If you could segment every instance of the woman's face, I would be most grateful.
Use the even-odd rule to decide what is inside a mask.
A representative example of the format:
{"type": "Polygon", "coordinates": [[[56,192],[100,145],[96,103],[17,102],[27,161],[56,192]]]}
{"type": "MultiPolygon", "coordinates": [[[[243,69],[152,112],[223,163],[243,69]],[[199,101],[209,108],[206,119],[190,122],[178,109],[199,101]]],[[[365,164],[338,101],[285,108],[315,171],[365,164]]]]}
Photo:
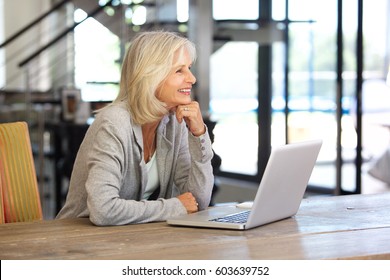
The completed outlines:
{"type": "Polygon", "coordinates": [[[157,89],[156,95],[159,100],[165,103],[169,109],[175,108],[179,105],[189,104],[191,101],[191,92],[192,86],[196,81],[195,76],[191,73],[190,69],[192,64],[192,61],[188,52],[185,48],[181,48],[175,53],[171,70],[167,78],[162,82],[157,89]]]}

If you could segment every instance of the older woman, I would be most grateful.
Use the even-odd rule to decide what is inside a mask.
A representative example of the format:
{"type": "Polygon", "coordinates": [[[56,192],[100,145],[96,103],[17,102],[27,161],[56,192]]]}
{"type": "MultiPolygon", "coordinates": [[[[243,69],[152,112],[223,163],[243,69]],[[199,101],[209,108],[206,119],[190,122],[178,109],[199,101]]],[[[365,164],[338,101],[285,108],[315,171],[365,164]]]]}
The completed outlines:
{"type": "Polygon", "coordinates": [[[211,163],[213,154],[210,139],[200,111],[199,104],[191,99],[191,89],[196,80],[190,69],[196,55],[195,47],[188,39],[171,32],[157,31],[140,33],[131,42],[123,63],[118,97],[109,105],[98,112],[81,145],[73,168],[67,200],[56,218],[88,217],[96,225],[116,225],[162,221],[172,216],[195,212],[208,206],[214,181],[211,163]]]}

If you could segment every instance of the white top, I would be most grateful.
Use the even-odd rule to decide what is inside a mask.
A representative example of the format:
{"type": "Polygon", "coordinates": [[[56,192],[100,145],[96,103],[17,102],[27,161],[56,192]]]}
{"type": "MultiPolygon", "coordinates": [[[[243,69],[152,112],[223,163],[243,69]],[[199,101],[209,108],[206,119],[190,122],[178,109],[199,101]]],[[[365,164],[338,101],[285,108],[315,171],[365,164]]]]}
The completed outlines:
{"type": "Polygon", "coordinates": [[[158,188],[159,184],[158,171],[156,161],[156,153],[155,151],[152,157],[148,163],[146,163],[147,172],[148,178],[148,180],[145,192],[143,198],[147,200],[156,189],[158,188]]]}

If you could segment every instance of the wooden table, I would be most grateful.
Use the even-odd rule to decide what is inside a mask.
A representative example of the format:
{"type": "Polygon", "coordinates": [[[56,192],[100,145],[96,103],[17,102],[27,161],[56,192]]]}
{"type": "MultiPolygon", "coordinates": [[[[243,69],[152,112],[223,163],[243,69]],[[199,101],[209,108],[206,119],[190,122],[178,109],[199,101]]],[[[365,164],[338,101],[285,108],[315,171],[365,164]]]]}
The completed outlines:
{"type": "Polygon", "coordinates": [[[137,225],[98,227],[91,224],[88,219],[50,220],[38,222],[5,224],[0,225],[0,259],[111,259],[178,259],[183,260],[200,259],[237,259],[241,260],[252,259],[295,259],[299,260],[310,259],[390,259],[390,193],[370,195],[354,195],[331,197],[315,197],[303,200],[298,214],[294,217],[246,231],[191,228],[169,226],[163,222],[137,225]]]}

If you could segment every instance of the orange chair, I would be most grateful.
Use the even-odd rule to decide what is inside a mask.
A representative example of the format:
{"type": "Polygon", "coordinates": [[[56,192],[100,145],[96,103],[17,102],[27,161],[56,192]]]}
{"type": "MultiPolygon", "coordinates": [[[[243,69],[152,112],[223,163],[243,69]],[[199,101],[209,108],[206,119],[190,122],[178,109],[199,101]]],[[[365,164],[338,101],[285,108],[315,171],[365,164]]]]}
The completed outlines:
{"type": "Polygon", "coordinates": [[[18,222],[38,220],[42,220],[43,216],[39,193],[36,173],[33,158],[28,127],[26,122],[15,122],[13,123],[6,123],[0,124],[0,183],[2,200],[0,214],[3,213],[3,222],[7,223],[12,222],[18,222]]]}
{"type": "Polygon", "coordinates": [[[2,191],[1,176],[0,178],[0,224],[1,224],[5,223],[4,210],[3,204],[2,191]]]}

